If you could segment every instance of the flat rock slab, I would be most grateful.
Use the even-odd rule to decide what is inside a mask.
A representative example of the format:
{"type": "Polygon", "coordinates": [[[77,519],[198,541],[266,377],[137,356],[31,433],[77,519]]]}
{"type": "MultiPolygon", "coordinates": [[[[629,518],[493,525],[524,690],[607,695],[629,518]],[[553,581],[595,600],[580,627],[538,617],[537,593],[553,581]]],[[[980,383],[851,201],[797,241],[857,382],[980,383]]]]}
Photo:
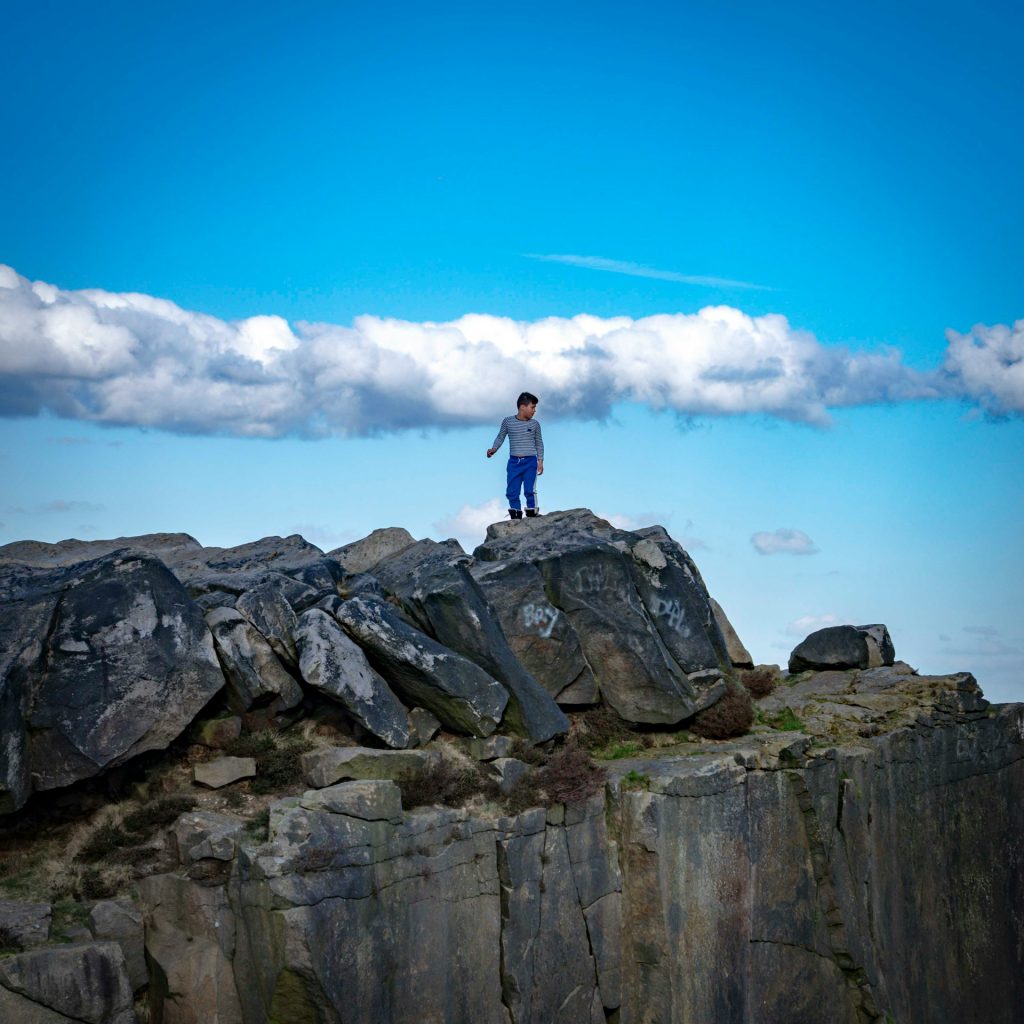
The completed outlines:
{"type": "Polygon", "coordinates": [[[193,769],[193,775],[195,783],[214,789],[229,785],[242,779],[256,777],[256,764],[255,759],[247,757],[223,757],[212,761],[196,764],[193,769]]]}
{"type": "Polygon", "coordinates": [[[382,779],[366,779],[346,782],[320,789],[312,790],[303,795],[299,805],[309,811],[325,811],[369,821],[389,821],[396,824],[402,820],[401,792],[393,781],[382,779]]]}
{"type": "Polygon", "coordinates": [[[0,928],[9,941],[24,949],[42,945],[48,940],[53,909],[49,903],[27,903],[5,900],[0,900],[0,928]]]}
{"type": "Polygon", "coordinates": [[[448,728],[457,732],[484,736],[494,732],[510,698],[504,687],[477,664],[453,651],[411,625],[387,602],[371,598],[355,597],[345,601],[335,600],[324,603],[345,629],[369,655],[373,663],[408,702],[428,709],[448,728]]]}
{"type": "Polygon", "coordinates": [[[316,690],[341,704],[352,717],[371,733],[393,748],[404,748],[409,745],[410,736],[407,712],[383,678],[369,663],[363,651],[345,632],[334,617],[321,607],[306,610],[300,617],[295,636],[303,679],[316,690]]]}
{"type": "Polygon", "coordinates": [[[362,747],[332,747],[305,753],[301,759],[302,773],[308,785],[317,788],[327,787],[345,779],[366,780],[396,780],[409,776],[427,765],[431,757],[424,751],[414,750],[388,751],[362,747]]]}

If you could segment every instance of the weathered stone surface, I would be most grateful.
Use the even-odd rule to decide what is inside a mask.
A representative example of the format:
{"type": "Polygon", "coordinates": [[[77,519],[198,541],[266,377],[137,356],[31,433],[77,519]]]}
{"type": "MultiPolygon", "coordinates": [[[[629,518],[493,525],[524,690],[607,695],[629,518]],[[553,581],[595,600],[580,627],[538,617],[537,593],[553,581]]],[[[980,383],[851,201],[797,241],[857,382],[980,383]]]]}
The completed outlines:
{"type": "MultiPolygon", "coordinates": [[[[669,646],[692,668],[719,673],[719,661],[710,639],[697,635],[697,625],[712,621],[703,585],[687,557],[662,531],[631,533],[616,529],[585,509],[548,514],[528,522],[492,524],[484,543],[473,552],[479,563],[531,564],[540,572],[547,603],[566,618],[579,640],[584,657],[597,682],[601,697],[622,717],[634,722],[675,723],[695,712],[695,690],[669,646]]],[[[492,569],[495,587],[501,584],[502,572],[492,569]]],[[[478,575],[490,576],[488,570],[477,568],[478,575]]],[[[568,703],[565,690],[558,697],[568,703]]]]}
{"type": "Polygon", "coordinates": [[[162,563],[142,552],[121,551],[63,569],[36,569],[8,564],[0,573],[0,599],[3,605],[5,651],[0,661],[5,680],[0,706],[7,741],[3,746],[0,776],[8,790],[0,809],[12,810],[24,802],[30,789],[47,790],[87,778],[143,752],[165,747],[225,684],[205,621],[180,584],[162,563]]]}
{"type": "Polygon", "coordinates": [[[329,552],[327,556],[336,560],[347,573],[362,573],[372,570],[377,563],[383,559],[399,552],[415,543],[414,538],[404,528],[392,527],[376,529],[366,537],[342,546],[329,552]]]}
{"type": "Polygon", "coordinates": [[[132,993],[124,957],[119,945],[111,941],[60,946],[31,951],[0,960],[0,1009],[10,1013],[4,1020],[44,1024],[61,1024],[67,1020],[90,1024],[135,1024],[132,993]]]}
{"type": "Polygon", "coordinates": [[[210,811],[190,811],[180,816],[172,825],[170,831],[171,838],[181,864],[187,866],[201,860],[209,859],[230,861],[234,856],[238,839],[242,836],[245,822],[233,816],[210,811]]]}
{"type": "Polygon", "coordinates": [[[554,698],[563,703],[580,704],[595,703],[599,697],[596,680],[585,658],[577,635],[566,616],[548,601],[541,573],[532,562],[476,562],[470,570],[499,619],[502,630],[515,656],[554,698]]]}
{"type": "Polygon", "coordinates": [[[236,949],[236,923],[223,886],[207,887],[175,875],[156,875],[142,880],[139,885],[141,898],[146,908],[146,947],[152,969],[149,1002],[154,1011],[154,1020],[169,1024],[247,1024],[260,1018],[244,1016],[232,964],[236,949]]]}
{"type": "Polygon", "coordinates": [[[675,661],[691,681],[696,678],[706,685],[713,685],[722,671],[730,667],[726,643],[715,618],[706,587],[697,567],[684,549],[659,525],[636,531],[635,536],[641,538],[629,545],[636,588],[666,647],[675,661]]]}
{"type": "Polygon", "coordinates": [[[531,770],[530,766],[520,760],[510,757],[500,757],[490,762],[490,768],[497,780],[500,792],[507,795],[531,770]]]}
{"type": "Polygon", "coordinates": [[[348,781],[321,789],[308,791],[300,800],[300,806],[309,811],[324,811],[370,821],[389,821],[398,825],[402,819],[401,792],[394,782],[382,779],[348,781]]]}
{"type": "Polygon", "coordinates": [[[710,606],[717,624],[725,641],[727,655],[733,667],[740,668],[753,668],[754,664],[752,656],[743,644],[720,604],[713,598],[709,598],[710,606]]]}
{"type": "Polygon", "coordinates": [[[0,899],[0,933],[4,940],[3,944],[9,944],[21,949],[27,949],[41,945],[48,940],[53,909],[49,903],[26,903],[0,899]]]}
{"type": "Polygon", "coordinates": [[[210,761],[197,763],[193,769],[194,782],[209,788],[216,789],[246,778],[253,778],[256,774],[256,764],[255,759],[248,757],[223,757],[210,761]]]}
{"type": "Polygon", "coordinates": [[[329,747],[308,752],[301,757],[302,773],[308,785],[318,788],[326,787],[345,779],[394,780],[408,776],[423,768],[431,758],[427,752],[416,750],[380,750],[362,747],[329,747]]]}
{"type": "Polygon", "coordinates": [[[361,598],[331,603],[330,607],[333,615],[368,654],[378,669],[408,702],[427,708],[448,728],[458,732],[484,736],[493,732],[501,719],[508,700],[508,694],[504,687],[473,662],[457,654],[408,624],[395,609],[385,602],[361,598]]]}
{"type": "Polygon", "coordinates": [[[269,574],[263,581],[239,595],[235,602],[235,607],[267,641],[277,656],[286,664],[296,669],[298,665],[298,654],[295,646],[294,633],[297,626],[297,615],[288,598],[301,604],[300,611],[315,604],[319,593],[311,588],[302,587],[305,593],[301,595],[295,593],[293,581],[277,574],[269,574]],[[303,603],[302,598],[308,598],[308,603],[303,603]]]}
{"type": "Polygon", "coordinates": [[[412,708],[409,713],[410,729],[417,746],[424,746],[434,738],[441,728],[441,722],[433,713],[424,708],[412,708]]]}
{"type": "Polygon", "coordinates": [[[501,683],[510,695],[505,710],[505,725],[537,743],[568,731],[569,722],[550,695],[524,667],[510,649],[496,617],[467,568],[470,560],[454,540],[440,544],[425,539],[377,563],[373,572],[422,628],[443,644],[473,661],[501,683]]]}
{"type": "Polygon", "coordinates": [[[216,749],[224,748],[241,735],[242,723],[240,716],[219,717],[200,722],[193,730],[194,741],[201,745],[216,749]]]}
{"type": "Polygon", "coordinates": [[[352,717],[371,733],[392,747],[401,748],[408,746],[410,738],[406,711],[383,678],[370,665],[364,653],[349,637],[332,615],[320,608],[312,608],[301,614],[295,636],[303,679],[315,689],[341,704],[352,717]]]}
{"type": "Polygon", "coordinates": [[[297,706],[303,698],[302,688],[286,670],[263,635],[237,609],[221,607],[206,614],[206,621],[213,636],[218,657],[228,683],[227,694],[230,705],[239,712],[246,712],[257,706],[274,705],[275,709],[285,710],[297,706]]]}
{"type": "Polygon", "coordinates": [[[490,761],[500,757],[510,757],[517,742],[511,737],[503,735],[493,735],[485,738],[472,738],[463,742],[463,747],[468,755],[478,761],[490,761]]]}
{"type": "Polygon", "coordinates": [[[113,941],[119,945],[124,955],[129,983],[136,993],[148,984],[148,970],[146,965],[144,943],[144,921],[142,912],[132,900],[124,898],[97,901],[90,912],[89,927],[93,937],[98,941],[113,941]]]}
{"type": "Polygon", "coordinates": [[[232,886],[232,900],[240,909],[236,967],[246,1020],[287,1019],[409,1024],[430,1020],[469,1024],[509,1024],[502,1002],[499,961],[500,925],[494,840],[487,826],[455,811],[426,811],[407,816],[403,824],[363,820],[325,811],[311,811],[295,805],[272,818],[271,843],[240,864],[239,876],[232,886]]]}
{"type": "Polygon", "coordinates": [[[844,625],[825,628],[812,633],[792,651],[789,661],[790,673],[813,670],[857,668],[862,669],[892,664],[894,659],[894,648],[885,625],[857,626],[844,625]]]}

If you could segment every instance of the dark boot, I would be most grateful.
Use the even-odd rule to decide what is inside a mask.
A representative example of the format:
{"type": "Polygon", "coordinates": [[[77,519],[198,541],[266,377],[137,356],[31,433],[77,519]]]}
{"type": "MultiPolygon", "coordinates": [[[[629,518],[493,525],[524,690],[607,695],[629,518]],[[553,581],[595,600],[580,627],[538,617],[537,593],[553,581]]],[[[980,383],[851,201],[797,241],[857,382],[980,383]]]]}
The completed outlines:
{"type": "Polygon", "coordinates": [[[509,508],[509,513],[510,519],[514,520],[523,519],[523,514],[522,510],[509,508]]]}
{"type": "Polygon", "coordinates": [[[531,518],[538,517],[540,514],[539,509],[529,509],[529,507],[526,511],[526,517],[531,518]]]}

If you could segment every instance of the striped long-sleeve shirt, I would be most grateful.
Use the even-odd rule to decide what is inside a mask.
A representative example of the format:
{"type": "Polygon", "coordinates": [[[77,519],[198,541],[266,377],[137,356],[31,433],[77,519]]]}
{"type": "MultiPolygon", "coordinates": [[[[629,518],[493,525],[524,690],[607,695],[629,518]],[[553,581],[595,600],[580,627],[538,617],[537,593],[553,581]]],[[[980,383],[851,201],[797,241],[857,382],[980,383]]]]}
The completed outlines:
{"type": "Polygon", "coordinates": [[[544,460],[544,449],[540,424],[536,419],[522,420],[513,415],[503,418],[498,434],[491,447],[496,450],[500,447],[505,437],[509,437],[510,456],[537,456],[538,460],[544,460]]]}

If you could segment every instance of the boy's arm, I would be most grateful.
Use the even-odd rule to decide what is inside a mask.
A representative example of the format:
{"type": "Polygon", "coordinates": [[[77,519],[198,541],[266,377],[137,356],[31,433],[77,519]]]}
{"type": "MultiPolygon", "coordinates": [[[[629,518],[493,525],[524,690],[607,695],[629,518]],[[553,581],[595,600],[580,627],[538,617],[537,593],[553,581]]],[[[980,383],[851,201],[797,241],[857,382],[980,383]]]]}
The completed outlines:
{"type": "Polygon", "coordinates": [[[538,475],[543,475],[544,448],[540,423],[536,422],[535,441],[537,451],[538,465],[538,475]]]}
{"type": "Polygon", "coordinates": [[[503,419],[500,426],[499,432],[494,441],[491,447],[486,454],[488,458],[492,457],[501,445],[504,439],[507,435],[507,422],[503,419]]]}

